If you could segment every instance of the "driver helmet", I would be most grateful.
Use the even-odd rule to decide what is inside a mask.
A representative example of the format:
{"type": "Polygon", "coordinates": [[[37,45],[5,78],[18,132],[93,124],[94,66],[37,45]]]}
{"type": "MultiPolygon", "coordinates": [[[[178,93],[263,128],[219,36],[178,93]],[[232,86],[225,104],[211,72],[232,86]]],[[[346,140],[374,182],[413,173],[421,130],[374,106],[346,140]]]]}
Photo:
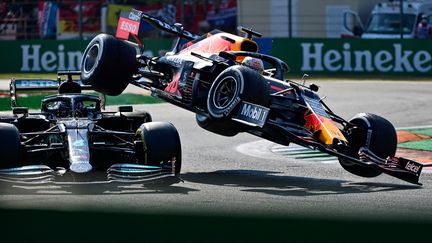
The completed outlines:
{"type": "Polygon", "coordinates": [[[262,60],[257,58],[251,57],[245,57],[242,62],[243,65],[253,69],[260,73],[261,74],[263,74],[264,69],[264,65],[262,60]]]}
{"type": "Polygon", "coordinates": [[[76,116],[80,117],[85,116],[86,112],[85,111],[85,106],[83,102],[84,101],[75,101],[74,108],[75,116],[76,116]]]}
{"type": "Polygon", "coordinates": [[[71,107],[70,103],[66,101],[59,100],[55,102],[55,103],[51,109],[56,111],[57,115],[55,116],[62,117],[67,117],[70,115],[71,107]]]}
{"type": "Polygon", "coordinates": [[[76,110],[80,110],[84,108],[84,103],[81,101],[76,101],[75,104],[75,108],[76,110]]]}

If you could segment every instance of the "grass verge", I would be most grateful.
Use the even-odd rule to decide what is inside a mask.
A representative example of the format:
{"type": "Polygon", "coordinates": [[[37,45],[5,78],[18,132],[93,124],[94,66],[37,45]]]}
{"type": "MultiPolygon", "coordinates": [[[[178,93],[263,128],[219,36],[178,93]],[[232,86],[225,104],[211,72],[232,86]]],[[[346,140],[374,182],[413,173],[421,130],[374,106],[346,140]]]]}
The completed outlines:
{"type": "MultiPolygon", "coordinates": [[[[107,100],[106,105],[124,105],[131,104],[129,105],[138,104],[146,104],[161,103],[161,100],[151,96],[145,96],[137,94],[123,94],[119,96],[107,96],[106,98],[107,100]]],[[[27,107],[30,109],[39,109],[41,105],[41,100],[48,94],[42,94],[38,93],[38,94],[26,96],[27,97],[18,97],[18,105],[21,106],[27,107]]],[[[7,111],[11,110],[10,105],[10,98],[7,96],[3,97],[0,97],[0,111],[7,111]]]]}
{"type": "Polygon", "coordinates": [[[407,142],[399,144],[398,143],[398,147],[403,148],[418,150],[423,150],[432,151],[432,139],[426,139],[428,140],[423,140],[417,141],[407,142]]]}
{"type": "MultiPolygon", "coordinates": [[[[419,150],[423,150],[432,151],[432,139],[425,139],[421,140],[415,141],[410,141],[398,144],[398,147],[403,148],[419,150]]],[[[432,128],[423,128],[421,129],[410,129],[405,131],[407,131],[414,134],[424,135],[432,137],[432,128]]]]}
{"type": "Polygon", "coordinates": [[[38,78],[45,79],[57,79],[57,73],[0,73],[0,79],[7,80],[9,80],[13,78],[20,79],[34,79],[38,78]]]}

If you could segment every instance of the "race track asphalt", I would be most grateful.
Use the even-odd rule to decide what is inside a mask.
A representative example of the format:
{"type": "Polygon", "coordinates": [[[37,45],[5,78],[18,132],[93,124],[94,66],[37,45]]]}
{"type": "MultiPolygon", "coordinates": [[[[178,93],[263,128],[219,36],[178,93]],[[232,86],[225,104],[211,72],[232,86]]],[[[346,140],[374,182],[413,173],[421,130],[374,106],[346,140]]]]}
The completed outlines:
{"type": "MultiPolygon", "coordinates": [[[[314,217],[360,219],[419,220],[432,220],[432,173],[427,169],[421,177],[422,187],[410,184],[383,174],[375,178],[364,178],[349,174],[337,163],[312,162],[272,153],[271,149],[273,145],[249,134],[241,134],[234,137],[224,137],[207,132],[195,125],[194,114],[168,104],[156,105],[141,105],[136,108],[148,110],[156,121],[170,121],[176,126],[180,134],[183,148],[182,182],[168,187],[154,188],[147,188],[141,185],[116,186],[112,185],[87,185],[67,186],[55,185],[41,186],[3,185],[0,189],[0,208],[9,209],[42,209],[66,211],[89,210],[108,212],[175,213],[186,214],[193,213],[205,215],[268,215],[280,217],[314,217]],[[259,144],[263,146],[255,149],[263,152],[265,156],[257,156],[250,144],[259,144]]],[[[387,118],[398,128],[407,127],[428,126],[432,125],[432,82],[350,81],[316,82],[321,88],[318,94],[329,97],[325,100],[335,113],[347,118],[361,112],[375,113],[387,118]]]]}

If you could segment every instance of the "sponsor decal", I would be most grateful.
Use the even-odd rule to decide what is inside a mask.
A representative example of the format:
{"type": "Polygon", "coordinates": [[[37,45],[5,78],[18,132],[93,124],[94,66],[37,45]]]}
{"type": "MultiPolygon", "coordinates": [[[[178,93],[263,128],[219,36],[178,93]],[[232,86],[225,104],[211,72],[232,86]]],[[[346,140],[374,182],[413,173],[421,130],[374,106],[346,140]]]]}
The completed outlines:
{"type": "Polygon", "coordinates": [[[43,71],[53,72],[59,70],[76,70],[80,69],[81,60],[83,53],[82,51],[65,51],[65,47],[62,43],[57,46],[57,52],[49,51],[41,52],[42,44],[36,44],[32,45],[28,44],[29,45],[21,45],[22,57],[22,63],[20,71],[27,72],[34,71],[38,72],[43,71]]]}
{"type": "Polygon", "coordinates": [[[170,64],[171,64],[176,67],[181,67],[182,65],[185,61],[185,60],[179,57],[173,56],[168,56],[167,55],[166,60],[170,62],[170,64]]]}
{"type": "Polygon", "coordinates": [[[247,104],[244,104],[241,110],[241,115],[246,116],[249,118],[254,119],[259,121],[263,121],[267,114],[267,112],[262,108],[255,106],[247,104]]]}
{"type": "Polygon", "coordinates": [[[269,109],[264,107],[253,104],[246,102],[242,102],[240,109],[236,117],[237,119],[258,125],[258,126],[263,127],[266,121],[269,111],[269,109]]]}
{"type": "Polygon", "coordinates": [[[382,50],[353,50],[350,43],[344,43],[341,49],[329,49],[324,42],[316,42],[314,43],[306,42],[301,44],[303,60],[301,68],[302,71],[319,71],[342,72],[395,72],[400,73],[405,72],[412,73],[416,72],[425,73],[432,71],[432,55],[429,51],[420,49],[416,51],[405,49],[401,43],[393,43],[388,49],[382,50]]]}
{"type": "Polygon", "coordinates": [[[421,168],[421,165],[417,164],[413,162],[408,161],[405,166],[405,170],[406,169],[409,171],[416,173],[418,173],[421,168]]]}
{"type": "Polygon", "coordinates": [[[223,116],[228,116],[231,111],[236,107],[239,102],[240,104],[241,99],[238,97],[236,97],[233,101],[227,108],[223,114],[225,115],[223,116]]]}
{"type": "Polygon", "coordinates": [[[49,80],[15,80],[15,84],[17,88],[32,87],[56,87],[58,86],[58,82],[57,81],[49,80]]]}
{"type": "Polygon", "coordinates": [[[121,17],[120,16],[118,27],[117,25],[116,37],[122,39],[126,39],[126,41],[129,37],[129,34],[137,35],[139,31],[139,27],[140,23],[139,22],[135,22],[125,18],[121,17]]]}
{"type": "Polygon", "coordinates": [[[395,166],[406,170],[415,174],[418,175],[421,173],[423,166],[423,164],[407,159],[400,157],[388,157],[386,161],[386,164],[391,166],[395,166]]]}
{"type": "Polygon", "coordinates": [[[133,21],[139,22],[141,18],[142,14],[142,11],[137,10],[133,9],[131,9],[133,10],[129,13],[128,18],[133,21]]]}
{"type": "Polygon", "coordinates": [[[141,11],[135,10],[131,10],[133,11],[127,12],[122,11],[119,20],[117,27],[116,33],[116,37],[122,39],[126,39],[126,41],[129,37],[129,34],[138,35],[140,27],[140,21],[142,13],[141,11]]]}

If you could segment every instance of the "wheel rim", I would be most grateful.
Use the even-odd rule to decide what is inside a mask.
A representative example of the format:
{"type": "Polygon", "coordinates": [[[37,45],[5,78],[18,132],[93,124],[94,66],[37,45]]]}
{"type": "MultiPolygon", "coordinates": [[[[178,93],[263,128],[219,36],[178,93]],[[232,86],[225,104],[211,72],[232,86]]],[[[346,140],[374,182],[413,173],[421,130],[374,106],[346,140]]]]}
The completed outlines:
{"type": "Polygon", "coordinates": [[[97,65],[96,64],[98,59],[99,51],[99,44],[94,44],[87,53],[85,57],[84,58],[85,61],[83,66],[84,72],[89,73],[93,71],[97,65]]]}
{"type": "Polygon", "coordinates": [[[216,86],[215,90],[215,94],[213,97],[213,103],[216,108],[220,109],[224,109],[228,107],[234,100],[237,95],[238,89],[238,83],[237,81],[234,77],[230,76],[225,78],[216,86]]]}

